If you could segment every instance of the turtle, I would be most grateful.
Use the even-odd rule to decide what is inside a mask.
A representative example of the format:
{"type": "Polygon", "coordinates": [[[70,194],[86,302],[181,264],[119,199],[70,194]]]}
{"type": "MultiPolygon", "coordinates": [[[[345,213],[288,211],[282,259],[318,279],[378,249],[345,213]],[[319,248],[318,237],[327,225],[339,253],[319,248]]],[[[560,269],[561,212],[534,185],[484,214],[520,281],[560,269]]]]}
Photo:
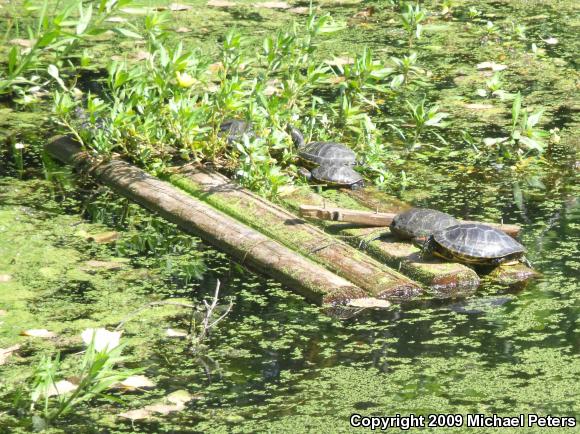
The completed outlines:
{"type": "Polygon", "coordinates": [[[333,142],[313,142],[306,144],[303,135],[297,128],[290,126],[289,129],[292,139],[298,150],[298,155],[303,166],[300,172],[308,179],[314,179],[335,186],[348,186],[352,189],[358,189],[364,187],[364,181],[361,175],[352,168],[356,165],[356,154],[348,147],[339,143],[333,142]],[[305,168],[310,168],[313,170],[309,171],[305,168]]]}
{"type": "Polygon", "coordinates": [[[390,231],[399,238],[404,239],[411,239],[417,241],[425,241],[426,238],[436,232],[444,229],[448,227],[460,224],[460,222],[452,216],[446,213],[431,209],[425,208],[412,208],[395,216],[390,226],[390,231]]]}
{"type": "Polygon", "coordinates": [[[220,126],[219,136],[226,137],[228,144],[232,144],[237,141],[239,141],[243,138],[244,134],[252,135],[253,133],[252,125],[249,122],[237,119],[228,119],[224,120],[220,126]]]}
{"type": "Polygon", "coordinates": [[[304,165],[311,167],[327,165],[352,166],[356,166],[356,154],[349,148],[342,144],[334,142],[313,142],[306,144],[301,131],[291,125],[289,128],[292,139],[298,150],[298,154],[304,165]]]}
{"type": "Polygon", "coordinates": [[[473,265],[495,265],[520,259],[524,261],[525,248],[517,241],[502,231],[487,225],[479,223],[466,223],[448,227],[432,234],[425,243],[424,251],[445,259],[473,265]]]}

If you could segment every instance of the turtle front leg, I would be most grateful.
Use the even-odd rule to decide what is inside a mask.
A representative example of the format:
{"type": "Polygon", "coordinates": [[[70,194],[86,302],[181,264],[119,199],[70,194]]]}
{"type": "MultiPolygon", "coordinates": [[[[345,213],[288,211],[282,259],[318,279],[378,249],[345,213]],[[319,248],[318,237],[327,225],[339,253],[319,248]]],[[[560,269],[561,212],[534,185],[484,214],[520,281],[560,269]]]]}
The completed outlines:
{"type": "Polygon", "coordinates": [[[308,181],[311,181],[313,178],[311,171],[303,167],[299,167],[298,170],[298,174],[303,177],[308,181]]]}

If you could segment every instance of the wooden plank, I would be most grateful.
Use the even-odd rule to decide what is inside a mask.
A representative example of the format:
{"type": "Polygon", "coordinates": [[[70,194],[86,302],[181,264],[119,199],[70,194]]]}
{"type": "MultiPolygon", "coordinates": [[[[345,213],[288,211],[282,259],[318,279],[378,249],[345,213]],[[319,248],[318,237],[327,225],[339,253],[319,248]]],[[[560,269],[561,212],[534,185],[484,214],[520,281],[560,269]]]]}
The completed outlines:
{"type": "MultiPolygon", "coordinates": [[[[345,222],[359,224],[367,226],[388,227],[391,223],[397,213],[391,213],[356,210],[335,207],[321,206],[302,204],[299,208],[299,212],[302,217],[314,218],[322,220],[345,222]]],[[[500,230],[515,238],[520,232],[520,226],[513,224],[502,224],[487,222],[468,221],[463,220],[464,223],[482,223],[500,230]]]]}
{"type": "Polygon", "coordinates": [[[324,266],[338,275],[347,279],[373,296],[381,298],[410,298],[421,294],[424,290],[416,282],[336,238],[315,227],[291,212],[252,193],[218,173],[199,167],[186,167],[168,178],[173,184],[240,221],[324,266]]]}
{"type": "Polygon", "coordinates": [[[208,243],[229,254],[237,261],[261,272],[285,284],[308,299],[319,304],[345,302],[353,298],[368,297],[367,293],[349,281],[338,276],[286,247],[168,184],[123,161],[115,160],[98,164],[88,153],[82,152],[80,146],[67,136],[57,136],[46,145],[47,152],[63,162],[71,164],[78,170],[88,173],[98,181],[108,186],[117,192],[174,223],[184,231],[198,236],[208,243]]]}

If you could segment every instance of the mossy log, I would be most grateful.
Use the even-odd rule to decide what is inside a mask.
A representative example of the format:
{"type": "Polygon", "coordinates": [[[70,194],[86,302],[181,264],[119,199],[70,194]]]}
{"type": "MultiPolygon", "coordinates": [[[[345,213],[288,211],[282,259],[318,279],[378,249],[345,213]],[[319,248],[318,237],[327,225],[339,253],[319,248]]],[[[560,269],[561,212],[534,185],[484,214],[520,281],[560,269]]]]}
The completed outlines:
{"type": "Polygon", "coordinates": [[[59,136],[52,139],[46,146],[47,151],[53,156],[65,163],[71,164],[78,170],[87,173],[125,197],[158,214],[187,232],[198,236],[222,251],[226,252],[239,262],[265,274],[285,284],[308,299],[319,304],[345,302],[351,299],[369,296],[366,292],[350,282],[243,224],[172,186],[123,161],[116,160],[98,163],[74,141],[67,136],[59,136]]]}
{"type": "MultiPolygon", "coordinates": [[[[416,280],[428,286],[436,296],[447,297],[473,292],[480,285],[480,280],[476,272],[472,269],[459,263],[447,262],[436,259],[422,259],[420,249],[411,243],[401,242],[390,236],[388,227],[375,227],[371,228],[353,224],[337,223],[326,221],[319,221],[328,231],[341,236],[354,246],[363,247],[367,253],[416,280]]],[[[282,201],[294,209],[298,209],[302,205],[306,205],[335,207],[337,205],[327,197],[323,197],[306,188],[295,188],[283,194],[282,201]]],[[[338,196],[342,193],[334,191],[329,197],[344,203],[338,196]]],[[[406,208],[402,203],[398,203],[396,209],[400,211],[406,208]]],[[[358,204],[359,209],[365,209],[364,205],[358,204]]],[[[362,195],[361,191],[357,191],[356,195],[362,195]]]]}
{"type": "Polygon", "coordinates": [[[380,298],[411,298],[419,295],[424,291],[417,283],[369,256],[301,219],[289,211],[266,200],[252,193],[218,173],[198,167],[186,167],[169,177],[170,182],[229,215],[319,263],[335,273],[349,280],[373,296],[380,298]]]}

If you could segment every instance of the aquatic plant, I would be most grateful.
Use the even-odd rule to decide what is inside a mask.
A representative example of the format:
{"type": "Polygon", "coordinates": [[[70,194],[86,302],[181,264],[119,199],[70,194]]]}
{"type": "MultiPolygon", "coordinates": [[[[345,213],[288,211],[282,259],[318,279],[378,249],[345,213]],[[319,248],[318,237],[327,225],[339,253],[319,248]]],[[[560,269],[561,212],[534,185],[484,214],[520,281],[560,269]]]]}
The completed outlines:
{"type": "MultiPolygon", "coordinates": [[[[439,111],[439,106],[435,105],[429,106],[431,107],[425,105],[425,100],[424,98],[418,102],[414,103],[410,101],[406,101],[407,108],[407,112],[414,127],[412,140],[410,141],[409,148],[413,149],[417,143],[420,137],[424,132],[426,128],[437,127],[443,126],[443,120],[450,114],[439,111]]],[[[445,140],[435,132],[432,133],[445,143],[445,140]]]]}
{"type": "Polygon", "coordinates": [[[511,140],[512,144],[517,147],[519,151],[525,151],[526,154],[531,151],[535,151],[539,153],[543,153],[544,147],[543,138],[548,136],[548,133],[536,127],[543,113],[542,109],[528,115],[528,111],[522,108],[521,95],[519,92],[515,98],[512,107],[512,117],[511,140]]]}
{"type": "Polygon", "coordinates": [[[81,336],[87,347],[82,358],[78,364],[79,368],[74,381],[58,379],[61,375],[62,363],[60,356],[51,357],[46,355],[42,357],[37,367],[30,385],[29,412],[36,429],[40,430],[45,428],[58,418],[69,413],[81,404],[97,396],[106,397],[103,392],[115,384],[121,381],[136,371],[120,370],[117,365],[125,359],[120,355],[124,346],[119,344],[121,332],[112,332],[102,329],[86,329],[81,336]]]}
{"type": "MultiPolygon", "coordinates": [[[[29,103],[37,100],[27,94],[33,91],[37,92],[47,84],[46,76],[42,77],[50,63],[67,63],[69,67],[74,64],[69,60],[81,47],[81,42],[87,37],[103,33],[108,28],[104,24],[106,19],[118,12],[121,8],[129,6],[134,0],[100,0],[95,8],[92,4],[85,6],[82,0],[72,0],[62,7],[54,8],[50,5],[49,0],[44,0],[41,4],[28,0],[22,5],[25,11],[38,13],[35,23],[21,26],[19,22],[10,20],[2,41],[5,44],[13,38],[21,38],[21,28],[28,39],[20,41],[21,45],[14,43],[8,54],[8,61],[5,67],[0,63],[0,95],[14,92],[20,95],[20,100],[29,103]],[[71,25],[74,30],[70,30],[71,25]]],[[[122,27],[115,27],[113,31],[126,36],[132,32],[122,27]]],[[[82,50],[81,64],[88,59],[86,52],[82,50]]]]}
{"type": "Polygon", "coordinates": [[[413,44],[416,38],[418,41],[421,37],[423,28],[421,22],[425,20],[427,16],[426,10],[422,9],[418,2],[414,6],[410,3],[405,3],[404,10],[400,15],[400,19],[404,28],[408,35],[408,43],[410,48],[413,44]]]}

